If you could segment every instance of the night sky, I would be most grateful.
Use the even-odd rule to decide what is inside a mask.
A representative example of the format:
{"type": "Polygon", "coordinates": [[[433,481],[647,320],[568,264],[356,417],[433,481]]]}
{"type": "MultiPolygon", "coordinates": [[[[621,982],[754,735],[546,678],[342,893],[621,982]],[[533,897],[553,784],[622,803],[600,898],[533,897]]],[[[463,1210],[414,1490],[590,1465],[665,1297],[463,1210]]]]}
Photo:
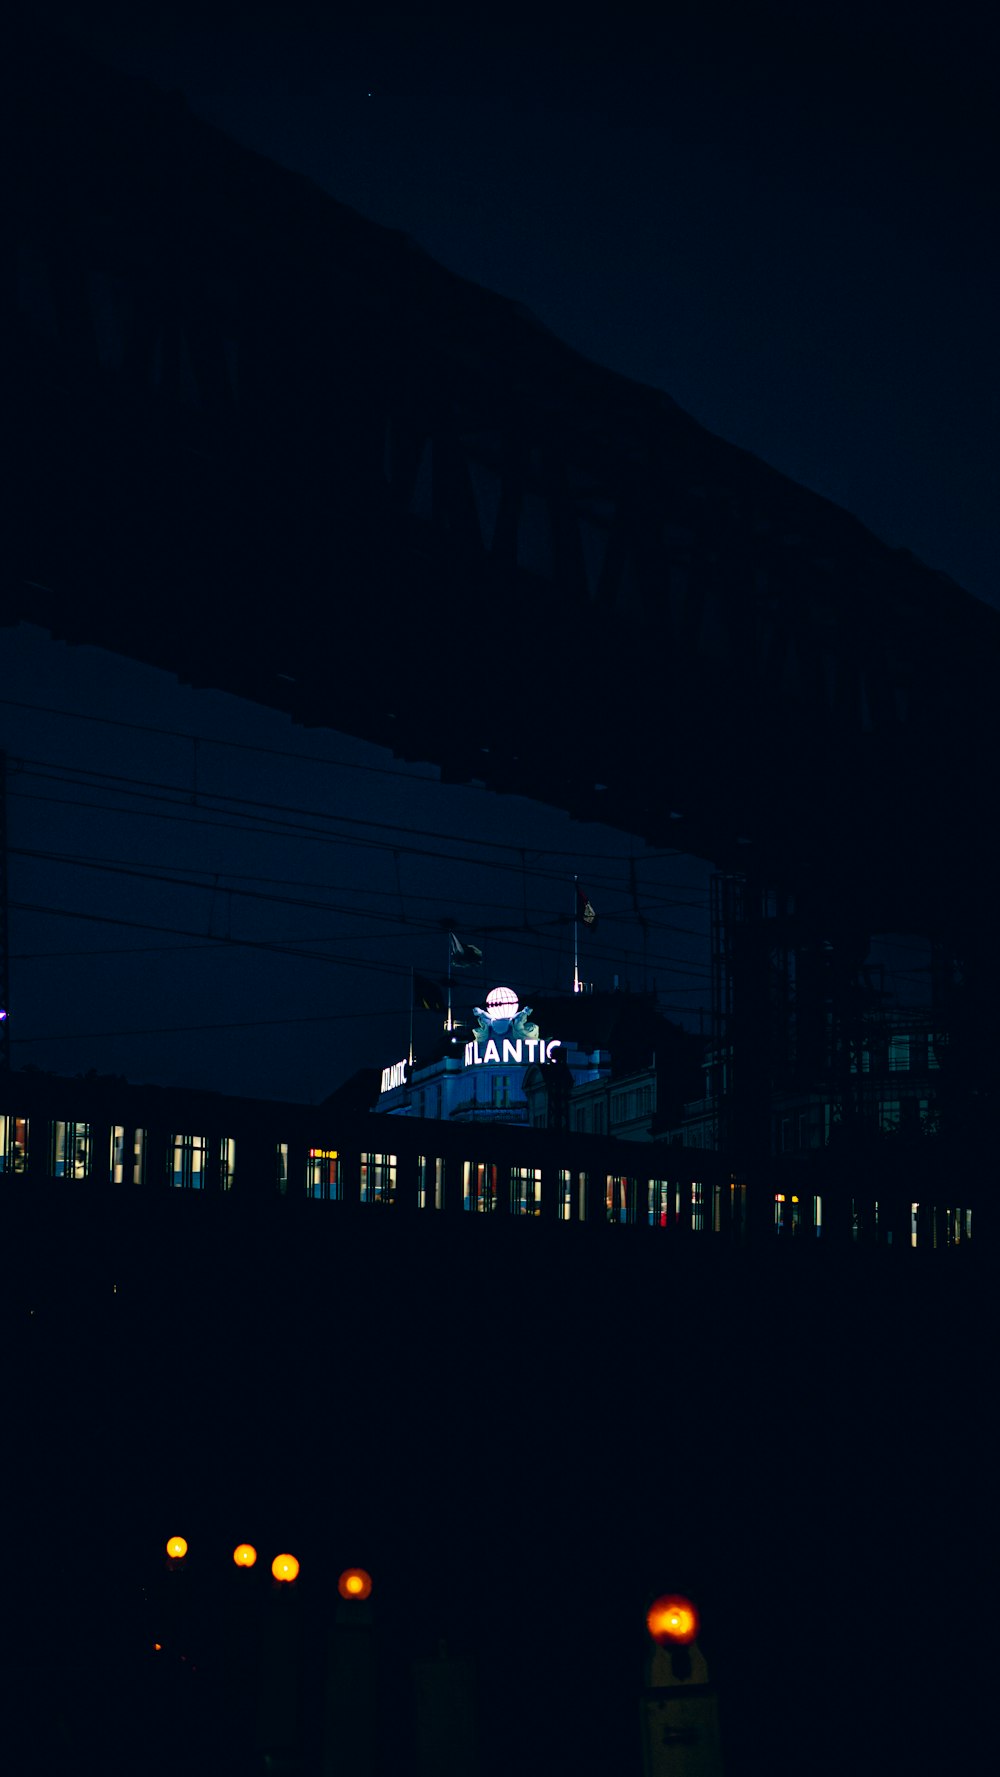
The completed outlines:
{"type": "MultiPolygon", "coordinates": [[[[997,600],[996,108],[991,102],[991,26],[950,10],[946,33],[898,10],[825,5],[658,8],[654,24],[636,8],[508,10],[486,17],[445,9],[177,6],[36,8],[125,72],[180,90],[197,113],[381,223],[404,231],[444,265],[517,301],[585,355],[666,392],[705,425],[838,503],[987,601],[997,600]]],[[[516,801],[437,785],[433,768],[410,768],[347,736],[305,734],[277,715],[24,630],[5,633],[0,742],[9,751],[14,1061],[72,1072],[98,1070],[276,1096],[318,1098],[361,1065],[380,1066],[406,1052],[407,967],[440,973],[448,921],[487,950],[485,986],[507,978],[523,995],[570,984],[572,875],[579,871],[603,921],[582,972],[598,985],[656,986],[664,1007],[696,1029],[707,1002],[705,868],[516,801]]],[[[461,679],[472,705],[478,678],[471,664],[461,679]]]]}

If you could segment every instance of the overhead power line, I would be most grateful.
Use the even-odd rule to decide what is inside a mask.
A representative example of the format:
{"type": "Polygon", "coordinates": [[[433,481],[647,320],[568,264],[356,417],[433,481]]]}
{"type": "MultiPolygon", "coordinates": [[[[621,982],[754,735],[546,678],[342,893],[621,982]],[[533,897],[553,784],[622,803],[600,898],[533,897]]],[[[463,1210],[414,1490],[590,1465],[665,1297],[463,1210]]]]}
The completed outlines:
{"type": "MultiPolygon", "coordinates": [[[[411,942],[415,931],[421,931],[425,937],[442,933],[438,922],[407,925],[398,930],[373,934],[354,934],[307,940],[256,940],[223,934],[213,935],[150,921],[140,921],[111,914],[98,914],[77,909],[48,907],[38,903],[11,901],[10,906],[21,911],[198,939],[197,949],[247,948],[347,967],[396,974],[410,963],[378,964],[362,958],[331,955],[328,951],[302,948],[303,944],[362,943],[372,938],[380,944],[391,938],[411,942]]],[[[485,938],[506,937],[517,943],[519,950],[548,953],[548,947],[539,942],[546,926],[562,930],[566,922],[564,915],[540,920],[531,928],[479,925],[476,930],[485,938]]],[[[646,958],[646,973],[693,974],[704,979],[708,972],[706,965],[679,963],[657,952],[646,958]]],[[[645,964],[637,952],[624,952],[620,946],[610,950],[592,944],[590,953],[595,961],[609,962],[641,970],[645,964]]],[[[213,892],[210,886],[117,869],[113,873],[128,876],[138,875],[140,880],[213,892]]],[[[344,910],[312,901],[287,903],[283,898],[259,897],[344,916],[344,910]]],[[[347,917],[365,918],[365,910],[346,910],[347,917]]],[[[98,951],[77,953],[84,956],[110,954],[98,951]]],[[[37,961],[46,953],[36,953],[37,961]]],[[[29,952],[21,960],[29,960],[29,952]]]]}
{"type": "MultiPolygon", "coordinates": [[[[441,930],[441,918],[390,913],[367,907],[359,908],[306,897],[283,896],[232,886],[213,872],[209,881],[192,881],[189,876],[164,873],[184,866],[135,867],[116,861],[89,858],[81,854],[54,852],[38,848],[12,848],[12,855],[20,856],[172,887],[191,889],[204,894],[229,896],[244,900],[325,912],[349,919],[370,918],[398,928],[395,934],[370,934],[376,940],[388,935],[405,936],[413,931],[437,932],[441,930]]],[[[572,915],[539,911],[532,913],[528,927],[521,922],[503,926],[477,919],[476,928],[485,936],[538,935],[543,928],[564,927],[571,922],[572,915]]],[[[620,945],[609,951],[598,944],[592,954],[613,959],[620,952],[620,945]]],[[[362,942],[369,934],[350,934],[327,942],[362,942]]],[[[627,924],[632,923],[635,916],[626,910],[609,916],[627,924]]],[[[647,918],[646,928],[685,931],[647,918]]],[[[514,914],[520,911],[505,904],[495,904],[514,914]]]]}
{"type": "MultiPolygon", "coordinates": [[[[300,829],[288,816],[394,835],[386,841],[372,841],[380,849],[400,848],[400,834],[411,839],[428,839],[512,854],[511,864],[493,864],[494,869],[507,869],[520,876],[524,870],[524,846],[518,842],[489,839],[422,826],[408,826],[398,821],[381,821],[278,801],[264,800],[258,796],[236,796],[226,791],[210,791],[187,784],[165,784],[157,778],[138,777],[20,755],[14,762],[26,777],[114,794],[130,794],[145,801],[165,801],[168,806],[243,817],[243,810],[252,810],[254,817],[280,817],[283,828],[300,829]],[[212,807],[222,802],[227,807],[212,807]]],[[[578,866],[582,856],[580,852],[532,848],[540,858],[566,858],[578,866]]],[[[540,869],[537,864],[528,866],[528,873],[548,881],[562,881],[566,874],[555,869],[540,869]]],[[[454,853],[426,852],[410,846],[410,851],[456,862],[477,862],[472,858],[459,857],[454,853]]],[[[635,860],[644,865],[680,856],[674,850],[635,860]]],[[[630,863],[628,853],[600,853],[601,862],[630,863]]],[[[353,836],[339,833],[321,833],[315,837],[347,841],[353,836]]],[[[672,886],[689,891],[689,884],[672,886]]],[[[142,810],[120,810],[138,815],[142,810]]],[[[302,832],[313,833],[313,828],[302,828],[302,832]]]]}

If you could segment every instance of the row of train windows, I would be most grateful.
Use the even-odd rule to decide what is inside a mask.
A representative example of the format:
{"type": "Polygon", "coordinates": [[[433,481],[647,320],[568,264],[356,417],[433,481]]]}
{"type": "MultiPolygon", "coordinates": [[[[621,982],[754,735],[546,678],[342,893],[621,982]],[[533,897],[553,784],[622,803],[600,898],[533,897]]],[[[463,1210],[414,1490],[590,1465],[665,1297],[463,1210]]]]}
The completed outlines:
{"type": "MultiPolygon", "coordinates": [[[[591,1191],[602,1193],[604,1213],[609,1221],[647,1221],[652,1225],[667,1226],[689,1216],[694,1230],[721,1225],[721,1188],[707,1193],[700,1180],[683,1185],[671,1181],[596,1175],[562,1169],[558,1175],[557,1215],[560,1220],[586,1220],[591,1191]]],[[[465,1161],[449,1171],[449,1190],[460,1181],[462,1208],[473,1213],[494,1213],[500,1208],[503,1173],[496,1163],[465,1161]]],[[[389,1204],[396,1200],[397,1156],[367,1153],[360,1157],[360,1202],[389,1204]]],[[[510,1211],[513,1215],[538,1216],[542,1210],[542,1168],[511,1167],[507,1173],[510,1211]]],[[[342,1183],[337,1152],[312,1149],[308,1160],[307,1195],[333,1201],[342,1198],[342,1183]]],[[[438,1157],[417,1157],[417,1208],[442,1210],[445,1200],[445,1161],[438,1157]]],[[[287,1190],[287,1148],[282,1148],[279,1169],[279,1187],[287,1190]]],[[[738,1199],[741,1216],[743,1186],[730,1188],[738,1199]]]]}
{"type": "MultiPolygon", "coordinates": [[[[679,1182],[655,1178],[579,1172],[561,1168],[557,1175],[556,1216],[563,1221],[586,1221],[593,1213],[593,1192],[598,1194],[598,1207],[603,1219],[613,1223],[643,1223],[663,1227],[689,1224],[695,1232],[721,1227],[726,1195],[730,1200],[726,1208],[731,1219],[745,1220],[745,1187],[734,1183],[726,1187],[705,1187],[701,1181],[679,1182]]],[[[499,1209],[503,1175],[495,1163],[462,1162],[462,1207],[471,1212],[490,1213],[499,1209]]],[[[538,1216],[542,1211],[542,1169],[512,1166],[509,1170],[509,1208],[513,1215],[538,1216]]],[[[442,1162],[437,1160],[436,1201],[439,1208],[443,1193],[442,1162]]],[[[422,1184],[418,1204],[424,1208],[425,1196],[422,1184]]]]}
{"type": "MultiPolygon", "coordinates": [[[[663,1180],[594,1175],[563,1170],[558,1174],[557,1215],[562,1220],[586,1220],[591,1192],[595,1189],[604,1196],[604,1211],[609,1221],[644,1221],[664,1226],[689,1212],[695,1229],[706,1226],[706,1208],[715,1222],[699,1181],[683,1186],[663,1180]]],[[[177,1133],[168,1139],[166,1175],[175,1188],[231,1190],[236,1178],[236,1143],[232,1137],[219,1140],[211,1162],[208,1137],[177,1133]]],[[[94,1137],[90,1123],[53,1120],[48,1126],[48,1177],[83,1180],[95,1174],[94,1137]]],[[[148,1170],[148,1140],[143,1128],[111,1127],[107,1174],[112,1183],[145,1183],[148,1170]]],[[[450,1189],[460,1182],[463,1208],[472,1212],[493,1212],[500,1207],[501,1171],[494,1163],[465,1161],[448,1176],[450,1189]]],[[[397,1194],[397,1155],[365,1152],[359,1158],[359,1194],[362,1204],[393,1204],[397,1194]]],[[[305,1169],[305,1193],[316,1200],[337,1201],[344,1197],[341,1158],[336,1149],[309,1149],[305,1169]]],[[[28,1119],[0,1115],[0,1172],[24,1173],[27,1169],[29,1145],[28,1119]]],[[[509,1209],[514,1215],[535,1216],[542,1210],[542,1168],[514,1167],[509,1169],[509,1209]]],[[[417,1157],[417,1207],[442,1210],[445,1199],[445,1161],[438,1157],[417,1157]]],[[[289,1144],[276,1145],[276,1185],[281,1194],[289,1192],[289,1144]]]]}
{"type": "MultiPolygon", "coordinates": [[[[668,1226],[689,1218],[694,1231],[721,1226],[723,1188],[706,1189],[699,1180],[684,1185],[673,1181],[585,1173],[559,1170],[556,1212],[559,1220],[586,1220],[593,1190],[602,1195],[605,1219],[621,1223],[643,1221],[655,1226],[668,1226]]],[[[460,1185],[463,1209],[473,1213],[494,1213],[501,1207],[500,1194],[506,1176],[511,1214],[536,1217],[542,1213],[542,1168],[512,1167],[503,1171],[494,1163],[465,1160],[448,1171],[448,1190],[460,1185]]],[[[371,1153],[360,1156],[360,1202],[392,1204],[397,1196],[397,1156],[371,1153]]],[[[338,1155],[333,1151],[311,1150],[308,1160],[307,1195],[333,1201],[343,1197],[338,1155]]],[[[445,1202],[445,1161],[439,1157],[417,1157],[417,1208],[441,1210],[445,1202]]],[[[744,1218],[744,1186],[734,1185],[726,1189],[733,1200],[729,1212],[744,1218]]],[[[287,1189],[287,1148],[280,1149],[279,1188],[287,1189]]]]}
{"type": "MultiPolygon", "coordinates": [[[[212,1159],[208,1137],[175,1132],[167,1141],[166,1174],[170,1183],[179,1188],[203,1189],[217,1185],[223,1190],[232,1189],[236,1172],[236,1143],[234,1137],[218,1139],[212,1159]]],[[[53,1178],[84,1180],[101,1172],[95,1149],[95,1132],[90,1122],[53,1120],[45,1126],[47,1144],[46,1175],[53,1178]]],[[[110,1129],[107,1176],[114,1184],[146,1182],[148,1170],[148,1137],[144,1129],[115,1126],[110,1129]]],[[[25,1173],[28,1168],[30,1132],[28,1119],[0,1114],[0,1173],[25,1173]]],[[[307,1195],[334,1200],[341,1195],[338,1151],[313,1148],[308,1155],[305,1180],[307,1195]]],[[[362,1157],[362,1201],[390,1201],[395,1197],[396,1156],[369,1154],[362,1157]]],[[[278,1144],[276,1152],[276,1182],[280,1192],[287,1192],[289,1182],[289,1144],[278,1144]]]]}
{"type": "MultiPolygon", "coordinates": [[[[47,1154],[45,1170],[48,1177],[83,1181],[99,1172],[93,1128],[89,1122],[53,1120],[46,1126],[47,1154]]],[[[145,1129],[111,1126],[106,1176],[115,1184],[145,1182],[147,1167],[147,1135],[145,1129]]],[[[177,1133],[168,1138],[167,1177],[176,1187],[203,1188],[211,1181],[208,1176],[209,1143],[207,1137],[177,1133]]],[[[0,1114],[0,1173],[23,1173],[28,1170],[30,1131],[28,1119],[0,1114]]],[[[223,1137],[218,1144],[218,1183],[223,1190],[231,1188],[235,1172],[235,1139],[223,1137]]]]}
{"type": "MultiPolygon", "coordinates": [[[[176,1132],[167,1140],[166,1178],[174,1187],[191,1189],[220,1188],[225,1191],[232,1189],[236,1174],[236,1139],[223,1137],[216,1142],[213,1158],[208,1137],[176,1132]]],[[[90,1122],[54,1120],[42,1126],[47,1147],[46,1175],[53,1178],[83,1180],[98,1175],[101,1170],[95,1152],[95,1132],[90,1122]]],[[[148,1174],[148,1138],[145,1129],[114,1126],[110,1130],[107,1175],[112,1184],[145,1184],[148,1174]]],[[[29,1119],[0,1114],[0,1173],[25,1173],[28,1168],[30,1132],[29,1119]]],[[[334,1200],[341,1195],[338,1153],[334,1150],[310,1149],[305,1180],[307,1195],[334,1200]]],[[[396,1156],[365,1155],[362,1162],[362,1201],[391,1201],[395,1194],[396,1156]]],[[[280,1192],[287,1192],[289,1181],[288,1144],[278,1144],[276,1154],[276,1182],[280,1192]]]]}

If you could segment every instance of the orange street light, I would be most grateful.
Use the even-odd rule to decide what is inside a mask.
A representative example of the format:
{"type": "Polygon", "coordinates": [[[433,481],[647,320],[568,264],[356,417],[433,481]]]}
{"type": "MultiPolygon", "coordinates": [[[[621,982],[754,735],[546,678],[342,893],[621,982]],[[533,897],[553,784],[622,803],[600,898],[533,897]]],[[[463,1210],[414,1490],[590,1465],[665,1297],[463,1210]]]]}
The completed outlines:
{"type": "Polygon", "coordinates": [[[700,1625],[698,1613],[691,1601],[680,1595],[667,1594],[657,1598],[648,1611],[646,1620],[649,1634],[658,1645],[666,1647],[685,1645],[695,1641],[700,1625]]]}
{"type": "Polygon", "coordinates": [[[178,1560],[183,1559],[188,1551],[188,1543],[182,1536],[173,1536],[166,1542],[166,1552],[171,1559],[178,1560]]]}
{"type": "Polygon", "coordinates": [[[271,1572],[276,1581],[289,1583],[294,1582],[300,1572],[300,1563],[294,1555],[284,1553],[276,1556],[271,1565],[271,1572]]]}
{"type": "Polygon", "coordinates": [[[233,1561],[239,1568],[250,1568],[257,1562],[257,1550],[248,1543],[242,1543],[233,1550],[233,1561]]]}
{"type": "Polygon", "coordinates": [[[372,1591],[372,1578],[366,1570],[359,1568],[347,1568],[340,1576],[338,1582],[338,1590],[341,1597],[347,1600],[363,1600],[368,1598],[372,1591]]]}

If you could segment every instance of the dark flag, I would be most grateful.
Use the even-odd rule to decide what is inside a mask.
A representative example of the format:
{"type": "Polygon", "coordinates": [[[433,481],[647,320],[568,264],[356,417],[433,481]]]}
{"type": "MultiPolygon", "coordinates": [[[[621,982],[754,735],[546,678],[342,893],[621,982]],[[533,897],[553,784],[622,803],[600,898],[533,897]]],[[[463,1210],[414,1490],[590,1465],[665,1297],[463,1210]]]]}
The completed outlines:
{"type": "Polygon", "coordinates": [[[482,963],[482,950],[470,943],[462,943],[453,931],[450,935],[450,957],[452,966],[456,968],[463,968],[475,966],[482,963]]]}
{"type": "Polygon", "coordinates": [[[432,1012],[444,1013],[447,1008],[444,993],[441,987],[431,979],[415,972],[413,976],[413,997],[415,1005],[432,1012]]]}
{"type": "Polygon", "coordinates": [[[577,884],[577,920],[590,930],[595,929],[597,922],[597,915],[590,900],[582,889],[577,884]]]}

